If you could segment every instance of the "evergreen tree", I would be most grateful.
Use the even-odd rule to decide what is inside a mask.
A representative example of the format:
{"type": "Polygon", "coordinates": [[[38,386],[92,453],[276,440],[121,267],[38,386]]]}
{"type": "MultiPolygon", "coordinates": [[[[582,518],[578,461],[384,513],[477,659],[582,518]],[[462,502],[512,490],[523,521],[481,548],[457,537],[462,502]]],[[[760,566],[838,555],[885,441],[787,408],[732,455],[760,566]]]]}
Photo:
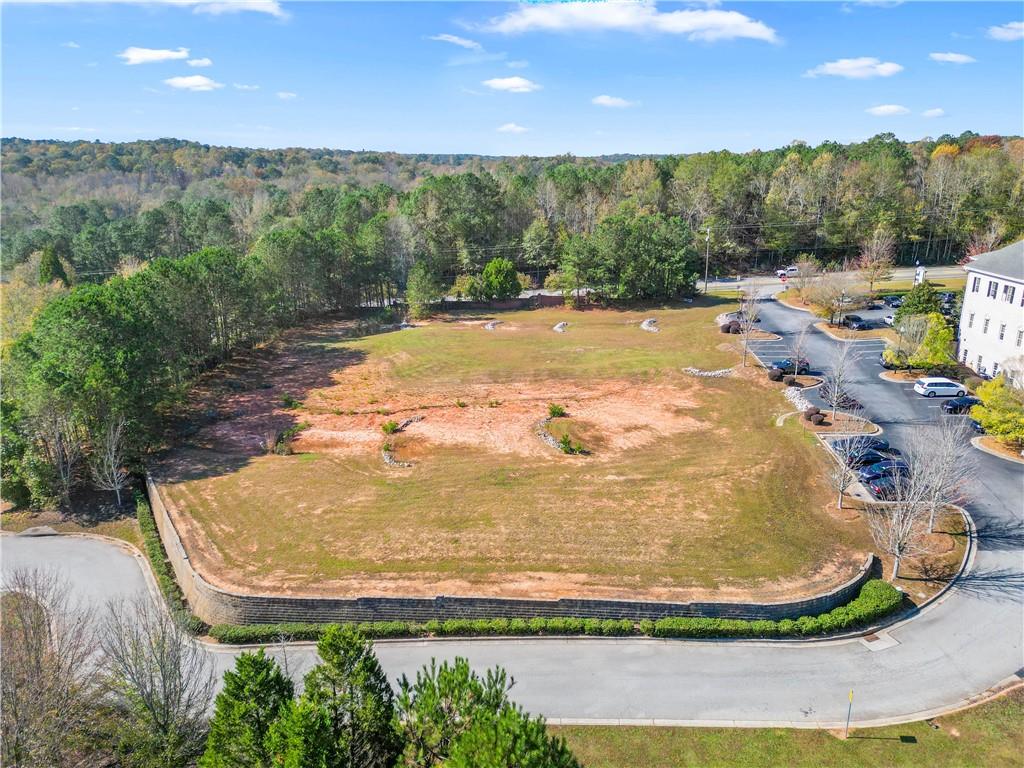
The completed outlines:
{"type": "Polygon", "coordinates": [[[928,328],[922,341],[915,352],[909,357],[908,362],[911,367],[925,369],[941,368],[955,364],[954,351],[954,335],[953,330],[942,315],[936,311],[927,315],[928,323],[928,328]]]}
{"type": "Polygon", "coordinates": [[[55,248],[51,245],[48,245],[42,249],[39,270],[39,281],[41,285],[47,285],[56,280],[60,281],[63,285],[68,285],[68,279],[66,273],[55,248]]]}
{"type": "Polygon", "coordinates": [[[481,286],[484,297],[489,300],[505,300],[513,298],[519,295],[521,288],[513,261],[506,258],[501,257],[490,260],[483,270],[481,277],[481,286]]]}
{"type": "Polygon", "coordinates": [[[267,656],[262,648],[256,653],[242,653],[236,660],[234,669],[225,672],[222,692],[217,695],[205,752],[199,763],[200,768],[269,768],[273,765],[270,738],[271,729],[292,702],[293,686],[272,657],[267,656]]]}
{"type": "Polygon", "coordinates": [[[904,297],[902,305],[897,310],[894,317],[896,323],[908,316],[938,313],[940,309],[940,301],[933,285],[927,281],[922,281],[911,289],[904,297]]]}

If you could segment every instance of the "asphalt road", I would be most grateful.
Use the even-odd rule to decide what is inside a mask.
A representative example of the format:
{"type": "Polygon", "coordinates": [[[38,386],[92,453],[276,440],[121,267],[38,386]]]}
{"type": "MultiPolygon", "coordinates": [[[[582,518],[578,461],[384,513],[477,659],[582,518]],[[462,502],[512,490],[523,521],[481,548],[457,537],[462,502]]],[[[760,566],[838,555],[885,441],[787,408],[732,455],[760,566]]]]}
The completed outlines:
{"type": "MultiPolygon", "coordinates": [[[[846,718],[849,691],[854,689],[853,723],[863,725],[915,720],[953,707],[1013,676],[1024,677],[1024,513],[1024,467],[978,452],[979,469],[974,501],[968,507],[978,526],[978,549],[971,569],[942,599],[917,616],[879,635],[879,641],[854,640],[805,642],[688,641],[643,639],[547,639],[392,641],[378,643],[379,658],[391,676],[410,675],[432,658],[467,657],[476,668],[502,664],[517,681],[512,695],[528,710],[558,722],[590,722],[838,727],[846,718]]],[[[5,536],[0,539],[3,572],[22,566],[55,567],[67,574],[78,597],[93,605],[109,592],[119,595],[154,590],[136,557],[121,548],[86,538],[5,536]]],[[[868,344],[851,389],[865,407],[865,415],[884,426],[887,438],[897,447],[908,430],[935,417],[931,404],[900,385],[881,381],[872,344],[868,344]]],[[[767,301],[761,326],[789,338],[810,319],[809,315],[767,301]]],[[[315,661],[315,651],[308,643],[273,650],[299,676],[315,661]]],[[[828,360],[835,342],[815,330],[809,339],[807,356],[815,363],[828,360]]],[[[231,666],[236,649],[210,646],[211,657],[218,671],[231,666]]],[[[785,345],[755,344],[760,354],[773,358],[785,345]]]]}

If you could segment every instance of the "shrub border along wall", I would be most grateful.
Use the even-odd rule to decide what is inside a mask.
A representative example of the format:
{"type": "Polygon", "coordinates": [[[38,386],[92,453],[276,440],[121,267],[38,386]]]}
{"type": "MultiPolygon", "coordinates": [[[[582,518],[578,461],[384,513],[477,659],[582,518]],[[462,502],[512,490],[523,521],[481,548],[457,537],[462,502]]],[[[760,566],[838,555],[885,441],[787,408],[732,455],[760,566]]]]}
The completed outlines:
{"type": "MultiPolygon", "coordinates": [[[[437,637],[538,636],[548,635],[619,636],[645,636],[661,638],[783,638],[835,633],[868,625],[896,611],[903,602],[903,593],[880,578],[865,583],[854,601],[823,614],[783,620],[756,620],[674,617],[634,622],[629,620],[564,618],[504,619],[464,619],[434,620],[423,623],[396,621],[351,623],[364,636],[375,639],[437,637]]],[[[222,643],[239,645],[287,641],[316,641],[330,624],[298,623],[243,625],[218,624],[211,628],[209,635],[222,643]]]]}

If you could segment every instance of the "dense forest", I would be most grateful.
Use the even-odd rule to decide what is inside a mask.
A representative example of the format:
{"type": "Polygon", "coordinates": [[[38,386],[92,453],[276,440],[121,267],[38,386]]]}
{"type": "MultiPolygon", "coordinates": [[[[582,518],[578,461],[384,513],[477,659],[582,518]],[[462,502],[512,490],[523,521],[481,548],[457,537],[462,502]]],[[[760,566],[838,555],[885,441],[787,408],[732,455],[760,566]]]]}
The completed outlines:
{"type": "Polygon", "coordinates": [[[497,158],[306,150],[246,150],[167,140],[117,144],[4,140],[2,229],[4,390],[3,394],[4,498],[18,503],[59,504],[85,483],[118,494],[132,469],[163,442],[163,415],[180,403],[195,375],[297,323],[326,312],[388,307],[405,292],[410,305],[423,306],[453,290],[487,299],[507,295],[529,280],[567,291],[586,285],[599,300],[673,299],[692,293],[707,250],[715,274],[762,268],[805,254],[825,267],[845,263],[884,241],[897,261],[931,263],[959,260],[968,249],[985,249],[1024,235],[1024,139],[966,134],[907,144],[886,133],[859,144],[792,145],[772,151],[633,158],[497,158]]]}

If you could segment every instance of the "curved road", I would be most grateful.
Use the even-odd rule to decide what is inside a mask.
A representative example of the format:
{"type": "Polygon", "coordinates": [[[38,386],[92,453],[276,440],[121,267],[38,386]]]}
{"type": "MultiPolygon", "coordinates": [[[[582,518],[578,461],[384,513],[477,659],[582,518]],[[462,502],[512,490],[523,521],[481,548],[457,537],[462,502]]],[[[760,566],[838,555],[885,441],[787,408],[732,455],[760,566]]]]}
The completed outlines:
{"type": "MultiPolygon", "coordinates": [[[[516,681],[513,697],[531,712],[543,714],[552,722],[837,727],[846,719],[848,690],[855,690],[853,723],[865,725],[914,720],[950,709],[993,687],[1024,675],[1024,514],[1024,467],[978,452],[978,481],[970,511],[978,527],[978,549],[971,570],[939,601],[916,617],[882,633],[877,641],[855,640],[805,642],[688,641],[644,639],[541,639],[390,641],[377,644],[382,663],[392,677],[413,673],[432,658],[466,657],[478,668],[499,664],[507,668],[516,681]]],[[[3,536],[0,540],[3,572],[22,566],[54,566],[65,572],[83,600],[96,603],[109,594],[124,595],[154,589],[138,555],[104,541],[80,537],[3,536]]],[[[898,446],[903,434],[940,413],[905,387],[878,379],[877,344],[857,343],[863,354],[851,392],[865,405],[866,415],[884,427],[888,439],[898,446]]],[[[785,356],[787,339],[810,320],[810,316],[769,301],[763,309],[763,327],[780,333],[784,341],[754,343],[753,348],[764,358],[785,356]]],[[[292,675],[300,675],[315,661],[315,651],[309,644],[294,644],[274,651],[285,657],[292,675]]],[[[808,357],[819,364],[828,359],[835,342],[817,331],[810,337],[808,357]]],[[[218,671],[231,665],[236,648],[208,646],[218,671]]]]}

